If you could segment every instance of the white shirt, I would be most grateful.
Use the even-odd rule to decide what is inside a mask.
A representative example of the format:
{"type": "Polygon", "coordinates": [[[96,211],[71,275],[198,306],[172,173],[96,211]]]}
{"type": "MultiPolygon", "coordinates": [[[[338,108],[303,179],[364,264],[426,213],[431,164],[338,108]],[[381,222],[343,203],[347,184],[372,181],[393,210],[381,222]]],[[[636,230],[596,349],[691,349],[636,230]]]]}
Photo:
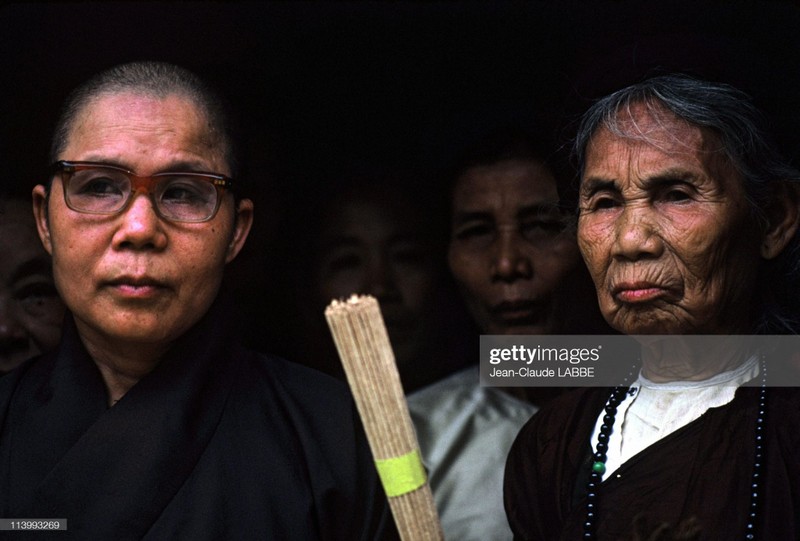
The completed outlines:
{"type": "MultiPolygon", "coordinates": [[[[754,355],[735,370],[721,373],[707,380],[655,383],[640,375],[631,387],[631,394],[618,406],[613,429],[609,439],[604,479],[608,477],[628,460],[649,446],[702,416],[707,410],[730,403],[733,399],[737,388],[759,375],[759,355],[754,355]]],[[[591,440],[592,450],[596,448],[605,410],[603,410],[596,423],[591,440]]]]}
{"type": "Polygon", "coordinates": [[[406,396],[410,412],[414,423],[437,509],[439,513],[445,539],[463,541],[510,541],[513,536],[507,521],[503,505],[503,478],[507,454],[520,428],[537,411],[534,405],[517,400],[501,390],[480,385],[478,367],[471,367],[406,396]]]}

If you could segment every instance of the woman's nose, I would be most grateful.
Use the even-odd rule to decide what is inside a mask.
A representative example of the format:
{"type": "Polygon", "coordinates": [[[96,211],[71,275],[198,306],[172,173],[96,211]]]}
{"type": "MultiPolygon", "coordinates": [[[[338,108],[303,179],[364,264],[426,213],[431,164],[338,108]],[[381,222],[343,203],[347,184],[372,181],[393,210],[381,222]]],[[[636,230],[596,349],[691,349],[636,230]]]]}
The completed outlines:
{"type": "Polygon", "coordinates": [[[659,256],[663,247],[659,233],[658,222],[652,217],[652,211],[647,205],[638,204],[625,206],[614,224],[612,254],[615,257],[633,261],[643,258],[659,256]]]}
{"type": "Polygon", "coordinates": [[[510,282],[519,279],[530,279],[533,274],[533,265],[530,256],[525,247],[525,242],[516,231],[501,231],[495,242],[491,271],[492,275],[492,281],[510,282]]]}
{"type": "Polygon", "coordinates": [[[161,218],[157,214],[150,196],[144,193],[134,193],[126,209],[122,212],[120,225],[114,236],[114,246],[120,248],[128,247],[136,249],[162,249],[166,244],[166,236],[161,218]]]}

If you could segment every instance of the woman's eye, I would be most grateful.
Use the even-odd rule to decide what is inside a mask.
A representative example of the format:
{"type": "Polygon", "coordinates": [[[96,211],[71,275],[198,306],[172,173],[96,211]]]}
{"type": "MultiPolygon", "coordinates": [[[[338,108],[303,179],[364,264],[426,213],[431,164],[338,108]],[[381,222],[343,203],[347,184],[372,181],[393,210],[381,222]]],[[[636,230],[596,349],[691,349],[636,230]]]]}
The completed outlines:
{"type": "Polygon", "coordinates": [[[680,190],[668,190],[663,196],[663,200],[670,202],[680,202],[690,200],[691,196],[686,191],[680,190]]]}
{"type": "Polygon", "coordinates": [[[115,181],[109,178],[103,177],[98,177],[86,182],[81,188],[79,192],[83,195],[94,195],[98,196],[117,195],[122,192],[115,181]]]}
{"type": "Polygon", "coordinates": [[[336,272],[354,269],[360,267],[362,263],[361,257],[355,253],[344,253],[333,256],[329,259],[326,267],[331,272],[336,272]]]}
{"type": "Polygon", "coordinates": [[[26,285],[15,291],[14,297],[19,304],[29,313],[37,313],[61,301],[57,291],[53,283],[49,282],[35,282],[26,285]]]}
{"type": "Polygon", "coordinates": [[[607,196],[595,196],[589,200],[586,204],[581,206],[581,211],[584,212],[588,211],[589,212],[599,211],[611,209],[619,206],[619,201],[613,197],[607,196]]]}
{"type": "Polygon", "coordinates": [[[173,183],[167,187],[162,195],[162,200],[173,203],[180,202],[188,203],[195,202],[204,201],[205,199],[204,195],[200,193],[197,187],[191,184],[187,184],[173,183]]]}
{"type": "Polygon", "coordinates": [[[58,295],[57,291],[53,283],[47,282],[38,282],[36,283],[32,283],[21,288],[16,292],[15,296],[20,300],[35,301],[44,298],[52,297],[58,295]]]}

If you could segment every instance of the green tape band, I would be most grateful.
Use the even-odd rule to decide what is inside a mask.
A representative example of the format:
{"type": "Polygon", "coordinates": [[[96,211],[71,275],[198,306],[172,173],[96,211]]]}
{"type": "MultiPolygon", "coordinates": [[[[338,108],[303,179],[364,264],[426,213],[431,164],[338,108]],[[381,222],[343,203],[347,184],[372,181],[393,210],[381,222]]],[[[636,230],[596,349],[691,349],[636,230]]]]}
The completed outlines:
{"type": "Polygon", "coordinates": [[[424,485],[426,481],[426,473],[418,450],[414,450],[406,454],[392,458],[376,460],[377,470],[387,496],[396,497],[416,490],[424,485]]]}

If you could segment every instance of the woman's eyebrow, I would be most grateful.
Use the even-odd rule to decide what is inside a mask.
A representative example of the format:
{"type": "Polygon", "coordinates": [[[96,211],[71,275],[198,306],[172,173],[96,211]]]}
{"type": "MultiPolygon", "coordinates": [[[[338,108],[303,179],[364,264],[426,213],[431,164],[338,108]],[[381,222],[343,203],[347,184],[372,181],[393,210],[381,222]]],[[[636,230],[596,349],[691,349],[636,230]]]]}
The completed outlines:
{"type": "Polygon", "coordinates": [[[644,188],[649,190],[658,189],[679,184],[686,184],[696,177],[695,175],[688,171],[682,170],[668,170],[651,176],[644,179],[642,184],[644,188]]]}
{"type": "MultiPolygon", "coordinates": [[[[673,185],[690,183],[696,176],[693,172],[682,169],[669,169],[646,177],[641,181],[642,187],[647,190],[655,190],[673,185]]],[[[584,180],[581,185],[580,192],[582,196],[591,196],[601,191],[621,192],[620,188],[615,181],[604,178],[596,177],[589,177],[584,180]]]]}
{"type": "MultiPolygon", "coordinates": [[[[180,159],[169,163],[165,167],[160,167],[156,173],[167,172],[210,172],[207,165],[199,160],[192,160],[180,159]]],[[[102,155],[89,155],[82,161],[95,163],[99,165],[104,165],[121,168],[139,175],[140,173],[123,160],[113,158],[109,158],[102,155]]]]}
{"type": "Polygon", "coordinates": [[[594,177],[591,177],[584,180],[581,184],[580,191],[581,195],[590,196],[600,191],[608,191],[619,192],[620,190],[615,181],[612,180],[594,177]]]}
{"type": "Polygon", "coordinates": [[[160,168],[161,172],[208,172],[210,171],[207,165],[197,160],[179,160],[177,161],[171,162],[165,167],[160,168]]]}

